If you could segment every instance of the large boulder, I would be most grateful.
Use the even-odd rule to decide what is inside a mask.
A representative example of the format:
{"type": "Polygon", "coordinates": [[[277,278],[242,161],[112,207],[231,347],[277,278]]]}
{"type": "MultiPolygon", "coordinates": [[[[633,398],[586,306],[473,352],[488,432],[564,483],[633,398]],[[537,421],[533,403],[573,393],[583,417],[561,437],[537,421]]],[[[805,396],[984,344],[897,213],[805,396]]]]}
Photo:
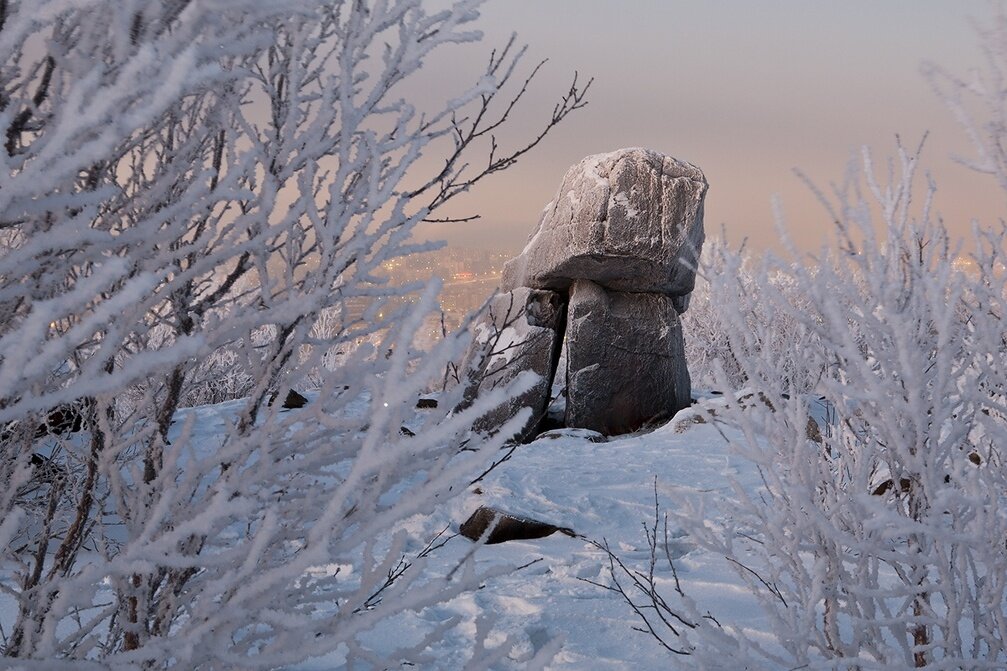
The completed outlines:
{"type": "Polygon", "coordinates": [[[566,426],[589,429],[608,435],[632,432],[646,425],[670,418],[675,412],[691,405],[690,380],[686,364],[682,327],[672,297],[661,294],[611,292],[590,281],[578,280],[571,287],[568,307],[567,352],[568,357],[566,426]]]}
{"type": "MultiPolygon", "coordinates": [[[[521,286],[564,291],[577,279],[588,279],[609,290],[654,293],[681,296],[691,293],[695,282],[694,265],[704,239],[703,204],[708,185],[700,168],[651,150],[634,148],[586,157],[567,172],[553,201],[549,204],[522,254],[505,265],[502,289],[511,290],[521,286]]],[[[687,304],[679,300],[678,307],[682,312],[687,304]]]]}
{"type": "Polygon", "coordinates": [[[462,366],[466,385],[463,406],[468,406],[479,396],[490,390],[508,385],[517,375],[528,369],[540,377],[532,388],[483,416],[473,427],[481,431],[494,430],[513,417],[522,408],[531,408],[532,416],[516,435],[520,440],[533,434],[549,403],[552,382],[562,340],[566,310],[564,297],[557,293],[520,287],[494,296],[474,326],[474,338],[462,366]]]}

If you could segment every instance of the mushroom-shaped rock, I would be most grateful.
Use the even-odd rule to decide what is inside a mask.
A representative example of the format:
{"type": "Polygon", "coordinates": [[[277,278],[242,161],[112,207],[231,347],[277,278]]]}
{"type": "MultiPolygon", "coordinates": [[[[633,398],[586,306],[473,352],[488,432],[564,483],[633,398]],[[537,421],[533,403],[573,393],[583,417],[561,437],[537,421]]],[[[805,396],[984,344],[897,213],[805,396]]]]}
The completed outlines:
{"type": "Polygon", "coordinates": [[[691,386],[685,358],[683,332],[672,298],[666,295],[611,292],[590,281],[580,280],[571,286],[567,332],[568,364],[566,426],[590,429],[606,435],[615,435],[634,431],[648,424],[667,419],[691,403],[691,386]]]}
{"type": "Polygon", "coordinates": [[[462,369],[466,377],[463,407],[469,405],[480,395],[492,389],[506,386],[523,371],[530,370],[540,377],[533,387],[483,416],[473,426],[480,431],[494,430],[513,417],[522,408],[531,408],[532,416],[517,435],[521,440],[533,434],[548,405],[553,377],[559,353],[566,312],[565,302],[559,293],[518,287],[513,291],[498,294],[491,299],[486,310],[475,323],[473,341],[465,357],[462,369]]]}
{"type": "MultiPolygon", "coordinates": [[[[699,167],[648,149],[633,148],[586,157],[567,172],[554,199],[547,207],[538,226],[521,255],[505,265],[503,290],[519,287],[566,290],[574,280],[586,278],[612,291],[658,293],[681,297],[691,292],[695,282],[694,264],[704,239],[703,205],[708,183],[699,167]]],[[[677,302],[681,312],[688,303],[677,302]]]]}

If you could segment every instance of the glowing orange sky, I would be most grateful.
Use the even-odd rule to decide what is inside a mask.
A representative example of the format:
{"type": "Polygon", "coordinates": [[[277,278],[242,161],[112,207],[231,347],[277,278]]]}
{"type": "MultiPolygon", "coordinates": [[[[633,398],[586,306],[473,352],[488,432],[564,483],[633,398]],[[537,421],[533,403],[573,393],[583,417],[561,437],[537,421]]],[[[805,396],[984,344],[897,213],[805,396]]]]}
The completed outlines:
{"type": "Polygon", "coordinates": [[[732,242],[748,237],[753,248],[774,248],[775,240],[771,197],[781,198],[793,238],[803,249],[817,248],[829,234],[829,220],[792,171],[797,166],[823,186],[840,179],[851,154],[866,143],[881,158],[891,153],[897,132],[913,147],[926,130],[930,133],[923,161],[938,181],[937,208],[955,233],[966,234],[973,216],[991,225],[1003,211],[1003,195],[992,181],[952,162],[950,154],[970,152],[965,138],[919,71],[927,59],[961,75],[982,63],[970,19],[981,20],[992,12],[990,3],[940,0],[905,0],[829,2],[818,0],[707,0],[689,3],[670,0],[495,0],[483,7],[484,42],[428,64],[422,94],[443,100],[471,80],[489,49],[504,42],[512,29],[530,46],[527,65],[548,57],[550,63],[503,140],[514,140],[536,131],[575,70],[595,78],[588,107],[576,113],[530,155],[461,202],[456,214],[480,213],[484,220],[462,226],[424,227],[421,235],[443,237],[458,245],[519,251],[567,168],[585,155],[631,146],[645,146],[688,160],[703,168],[711,185],[705,209],[708,235],[725,227],[732,242]]]}

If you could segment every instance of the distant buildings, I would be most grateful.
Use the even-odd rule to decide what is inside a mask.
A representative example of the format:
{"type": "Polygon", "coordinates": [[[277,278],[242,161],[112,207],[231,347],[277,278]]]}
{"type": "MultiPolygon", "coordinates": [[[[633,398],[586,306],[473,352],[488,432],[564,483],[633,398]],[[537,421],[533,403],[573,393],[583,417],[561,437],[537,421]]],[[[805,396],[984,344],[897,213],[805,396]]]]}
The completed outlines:
{"type": "MultiPolygon", "coordinates": [[[[444,327],[450,331],[457,327],[467,314],[479,308],[499,285],[503,264],[510,258],[509,254],[494,251],[447,247],[436,251],[414,254],[389,261],[382,265],[382,270],[393,285],[401,285],[414,282],[425,282],[437,277],[443,282],[440,296],[440,302],[444,318],[444,327]]],[[[440,319],[430,326],[430,336],[438,336],[441,328],[440,319]]],[[[353,306],[362,314],[366,306],[365,301],[353,306]]]]}

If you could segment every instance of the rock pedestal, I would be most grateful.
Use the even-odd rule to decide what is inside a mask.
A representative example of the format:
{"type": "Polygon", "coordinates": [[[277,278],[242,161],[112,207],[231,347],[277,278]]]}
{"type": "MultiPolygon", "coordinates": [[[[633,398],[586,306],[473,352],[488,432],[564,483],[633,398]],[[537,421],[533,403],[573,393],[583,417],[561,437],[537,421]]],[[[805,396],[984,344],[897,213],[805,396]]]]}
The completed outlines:
{"type": "Polygon", "coordinates": [[[500,424],[522,407],[531,406],[536,417],[545,409],[564,337],[568,355],[566,426],[596,430],[607,435],[629,432],[666,418],[690,404],[690,383],[684,355],[684,342],[679,315],[687,310],[695,279],[695,268],[704,239],[703,206],[708,185],[700,168],[648,149],[626,149],[585,158],[569,170],[522,253],[505,265],[502,291],[492,305],[523,303],[526,307],[519,332],[487,315],[475,338],[486,350],[486,331],[505,332],[504,342],[528,342],[487,357],[488,366],[471,365],[478,357],[469,353],[473,394],[509,380],[526,368],[541,374],[543,384],[487,418],[486,425],[500,424]]]}
{"type": "Polygon", "coordinates": [[[674,413],[690,404],[690,380],[685,361],[683,332],[672,299],[666,295],[611,292],[590,281],[578,280],[571,286],[567,330],[568,354],[566,426],[595,430],[605,435],[628,433],[646,425],[669,419],[674,413]]]}

